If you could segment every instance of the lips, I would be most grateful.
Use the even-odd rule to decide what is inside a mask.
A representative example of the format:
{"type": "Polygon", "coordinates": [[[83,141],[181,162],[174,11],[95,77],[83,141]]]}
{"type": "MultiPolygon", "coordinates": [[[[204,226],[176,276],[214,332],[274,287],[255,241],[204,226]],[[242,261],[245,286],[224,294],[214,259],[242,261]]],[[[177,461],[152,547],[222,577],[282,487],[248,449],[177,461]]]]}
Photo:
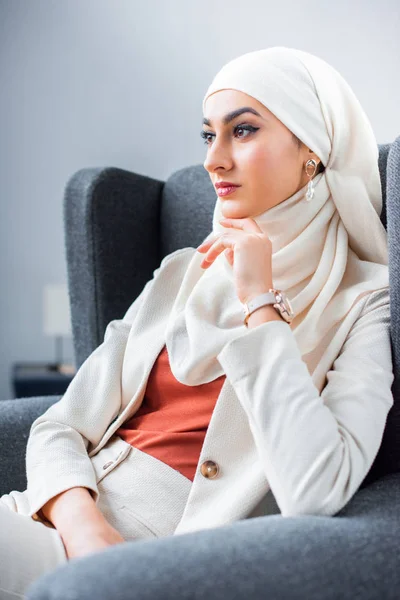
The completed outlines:
{"type": "Polygon", "coordinates": [[[232,193],[236,191],[240,186],[225,186],[218,188],[217,191],[218,196],[222,197],[232,193]]]}
{"type": "Polygon", "coordinates": [[[239,185],[232,182],[228,182],[225,181],[221,182],[217,182],[215,185],[216,189],[219,189],[225,187],[239,187],[239,185]]]}
{"type": "Polygon", "coordinates": [[[239,186],[240,188],[240,185],[235,184],[231,182],[223,181],[221,181],[214,184],[218,195],[219,197],[223,197],[228,195],[234,193],[239,186]]]}

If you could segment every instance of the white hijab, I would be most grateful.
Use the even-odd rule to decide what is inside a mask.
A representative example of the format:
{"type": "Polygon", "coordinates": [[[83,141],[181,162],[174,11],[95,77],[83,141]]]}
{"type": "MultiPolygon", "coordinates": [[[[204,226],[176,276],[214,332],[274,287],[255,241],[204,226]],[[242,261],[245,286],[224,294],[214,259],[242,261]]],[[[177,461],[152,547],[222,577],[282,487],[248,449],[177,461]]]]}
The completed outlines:
{"type": "MultiPolygon", "coordinates": [[[[227,63],[215,76],[203,99],[203,112],[206,98],[220,89],[235,89],[250,95],[266,106],[275,116],[320,158],[326,170],[313,178],[314,196],[309,203],[305,198],[307,184],[292,196],[253,219],[272,241],[272,279],[275,288],[285,290],[292,304],[295,315],[290,327],[317,389],[322,390],[327,372],[338,355],[349,331],[365,304],[360,300],[371,291],[389,287],[387,233],[380,219],[382,200],[377,144],[370,122],[349,85],[335,69],[321,59],[306,52],[284,47],[274,47],[247,53],[227,63]]],[[[209,382],[225,373],[216,358],[226,343],[241,335],[252,335],[243,322],[243,306],[236,294],[232,268],[223,252],[206,271],[199,266],[204,254],[195,252],[186,272],[167,324],[166,343],[171,369],[177,380],[191,387],[209,382]],[[178,356],[185,359],[179,363],[178,356]]],[[[221,201],[217,195],[213,218],[213,233],[224,232],[225,228],[217,221],[222,218],[221,201]]],[[[265,323],[265,335],[271,334],[265,323]]]]}

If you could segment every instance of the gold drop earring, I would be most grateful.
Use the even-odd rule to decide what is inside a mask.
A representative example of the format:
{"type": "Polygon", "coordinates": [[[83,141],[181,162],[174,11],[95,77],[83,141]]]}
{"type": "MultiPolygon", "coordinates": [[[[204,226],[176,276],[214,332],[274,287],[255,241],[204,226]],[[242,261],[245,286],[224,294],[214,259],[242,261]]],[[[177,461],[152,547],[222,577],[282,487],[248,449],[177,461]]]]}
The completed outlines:
{"type": "Polygon", "coordinates": [[[309,178],[308,187],[307,185],[306,199],[308,202],[313,198],[314,194],[314,187],[312,182],[312,178],[314,175],[317,169],[317,164],[315,160],[313,159],[309,159],[305,165],[305,169],[306,173],[309,178]],[[313,172],[311,176],[307,170],[309,166],[315,167],[313,172]]]}

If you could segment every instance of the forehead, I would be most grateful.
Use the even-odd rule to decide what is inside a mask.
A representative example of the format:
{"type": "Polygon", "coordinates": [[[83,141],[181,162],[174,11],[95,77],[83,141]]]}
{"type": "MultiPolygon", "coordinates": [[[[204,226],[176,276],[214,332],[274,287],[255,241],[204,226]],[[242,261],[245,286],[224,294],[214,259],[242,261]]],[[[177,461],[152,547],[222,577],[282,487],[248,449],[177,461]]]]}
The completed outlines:
{"type": "Polygon", "coordinates": [[[269,111],[267,107],[252,96],[238,90],[230,89],[225,89],[212,93],[206,100],[204,104],[204,117],[205,121],[214,122],[221,122],[227,114],[244,107],[249,107],[255,110],[263,119],[268,120],[275,118],[273,114],[269,111]]]}

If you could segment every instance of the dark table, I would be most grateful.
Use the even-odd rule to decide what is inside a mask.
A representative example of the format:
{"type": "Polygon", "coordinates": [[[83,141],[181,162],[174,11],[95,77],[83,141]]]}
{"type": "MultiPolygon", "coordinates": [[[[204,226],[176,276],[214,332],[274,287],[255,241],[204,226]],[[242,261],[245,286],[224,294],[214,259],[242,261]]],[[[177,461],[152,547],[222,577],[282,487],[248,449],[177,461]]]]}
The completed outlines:
{"type": "Polygon", "coordinates": [[[65,393],[76,372],[72,365],[63,365],[35,362],[37,363],[15,363],[12,368],[12,383],[15,398],[30,397],[53,395],[61,395],[65,393]]]}

